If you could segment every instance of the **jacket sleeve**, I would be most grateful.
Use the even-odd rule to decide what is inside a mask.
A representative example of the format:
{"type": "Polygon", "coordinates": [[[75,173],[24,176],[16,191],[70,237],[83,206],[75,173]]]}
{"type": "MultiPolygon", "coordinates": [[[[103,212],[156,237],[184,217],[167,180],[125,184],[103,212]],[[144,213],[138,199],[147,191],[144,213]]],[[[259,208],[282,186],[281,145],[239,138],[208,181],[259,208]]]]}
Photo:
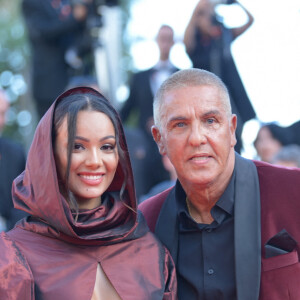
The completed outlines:
{"type": "Polygon", "coordinates": [[[164,270],[165,286],[165,290],[163,300],[176,300],[177,298],[177,281],[175,265],[171,256],[168,250],[165,247],[165,263],[164,270]]]}
{"type": "Polygon", "coordinates": [[[19,300],[35,300],[34,291],[34,283],[32,274],[29,266],[25,258],[14,243],[8,236],[8,235],[3,232],[0,235],[0,299],[19,300]]]}

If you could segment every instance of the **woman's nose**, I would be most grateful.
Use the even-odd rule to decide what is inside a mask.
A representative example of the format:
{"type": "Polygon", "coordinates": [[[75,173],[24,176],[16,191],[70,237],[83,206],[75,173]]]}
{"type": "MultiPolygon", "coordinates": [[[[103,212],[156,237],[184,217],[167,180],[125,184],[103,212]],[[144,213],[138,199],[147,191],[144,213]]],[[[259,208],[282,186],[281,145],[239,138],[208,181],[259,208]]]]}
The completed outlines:
{"type": "Polygon", "coordinates": [[[88,157],[86,159],[86,165],[92,167],[97,167],[101,166],[102,162],[100,150],[98,149],[91,149],[88,154],[88,157]]]}

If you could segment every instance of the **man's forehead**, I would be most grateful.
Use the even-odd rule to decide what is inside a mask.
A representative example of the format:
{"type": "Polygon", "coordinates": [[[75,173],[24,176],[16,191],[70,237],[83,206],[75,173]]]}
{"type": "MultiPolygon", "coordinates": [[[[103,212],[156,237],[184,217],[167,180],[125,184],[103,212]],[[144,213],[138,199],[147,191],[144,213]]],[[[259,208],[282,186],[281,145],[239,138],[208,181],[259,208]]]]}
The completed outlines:
{"type": "Polygon", "coordinates": [[[184,86],[173,89],[165,92],[163,96],[162,102],[162,106],[166,106],[164,107],[167,108],[171,106],[180,105],[186,107],[188,103],[196,106],[201,105],[202,102],[212,101],[216,105],[223,103],[220,90],[214,86],[203,85],[201,86],[184,86]]]}
{"type": "Polygon", "coordinates": [[[185,85],[183,82],[183,84],[176,86],[173,87],[169,89],[165,90],[164,94],[164,98],[168,97],[170,95],[175,96],[184,93],[190,93],[195,92],[204,94],[205,93],[212,93],[210,92],[218,93],[220,92],[219,88],[217,86],[205,84],[195,84],[195,85],[187,83],[185,85]]]}

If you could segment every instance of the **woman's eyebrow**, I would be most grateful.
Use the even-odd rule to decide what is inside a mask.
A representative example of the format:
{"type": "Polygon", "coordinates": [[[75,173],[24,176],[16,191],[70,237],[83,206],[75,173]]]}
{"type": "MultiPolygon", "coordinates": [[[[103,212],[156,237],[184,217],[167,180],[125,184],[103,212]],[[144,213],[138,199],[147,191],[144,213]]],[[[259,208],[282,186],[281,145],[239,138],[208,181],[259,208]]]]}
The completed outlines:
{"type": "MultiPolygon", "coordinates": [[[[112,135],[108,135],[110,136],[106,136],[100,139],[100,141],[101,141],[112,138],[112,139],[116,139],[116,137],[112,135]]],[[[79,136],[75,136],[75,139],[82,140],[88,142],[89,142],[89,139],[88,139],[84,137],[79,136]]]]}

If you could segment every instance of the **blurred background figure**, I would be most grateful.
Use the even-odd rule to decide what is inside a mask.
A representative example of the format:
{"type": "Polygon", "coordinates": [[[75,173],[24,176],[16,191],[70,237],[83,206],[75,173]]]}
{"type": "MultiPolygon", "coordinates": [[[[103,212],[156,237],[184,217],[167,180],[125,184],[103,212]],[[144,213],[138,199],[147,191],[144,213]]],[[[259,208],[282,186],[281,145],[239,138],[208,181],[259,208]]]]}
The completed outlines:
{"type": "Polygon", "coordinates": [[[77,76],[72,78],[71,79],[65,89],[66,90],[70,89],[72,88],[85,86],[90,87],[102,93],[103,94],[99,87],[97,79],[93,76],[77,76]]]}
{"type": "Polygon", "coordinates": [[[120,111],[121,118],[125,123],[129,124],[132,119],[137,119],[137,124],[133,124],[137,133],[136,139],[131,129],[127,139],[129,149],[138,148],[140,151],[142,147],[140,141],[143,140],[143,146],[146,151],[142,161],[138,159],[138,155],[132,154],[133,169],[143,161],[143,168],[137,167],[140,171],[136,179],[137,186],[139,186],[138,197],[148,192],[150,188],[156,184],[169,178],[169,174],[165,169],[162,163],[161,158],[156,145],[152,137],[151,128],[153,124],[153,98],[157,90],[163,81],[170,75],[178,70],[169,60],[171,50],[174,44],[174,33],[172,28],[167,25],[162,25],[157,33],[156,40],[159,51],[159,60],[152,68],[138,72],[133,75],[131,80],[129,97],[120,111]],[[135,156],[137,160],[135,163],[135,156]],[[142,191],[141,187],[144,187],[142,191]]]}
{"type": "Polygon", "coordinates": [[[169,179],[163,181],[153,186],[147,194],[143,195],[139,198],[139,203],[140,203],[149,198],[175,185],[175,183],[177,179],[177,174],[173,165],[169,159],[165,154],[161,158],[164,167],[169,174],[169,179]]]}
{"type": "Polygon", "coordinates": [[[273,157],[272,162],[273,164],[280,165],[287,167],[295,167],[300,168],[300,147],[299,145],[291,144],[292,145],[283,146],[275,156],[273,157]]]}
{"type": "Polygon", "coordinates": [[[152,68],[135,73],[131,78],[130,91],[129,96],[120,112],[123,121],[127,122],[133,113],[137,114],[137,127],[141,128],[144,132],[146,134],[152,137],[151,132],[151,127],[153,124],[153,115],[152,111],[153,97],[163,81],[173,73],[178,70],[169,60],[170,52],[174,43],[174,33],[172,28],[167,25],[162,25],[159,30],[156,39],[157,44],[159,51],[159,60],[152,68]]]}
{"type": "Polygon", "coordinates": [[[194,68],[201,68],[212,72],[219,76],[225,83],[229,91],[233,113],[237,114],[238,118],[238,124],[236,132],[237,138],[237,143],[234,149],[240,153],[243,145],[241,136],[244,123],[251,119],[256,117],[256,114],[249,99],[233,59],[231,52],[231,44],[235,39],[246,31],[251,25],[254,19],[250,12],[242,5],[238,1],[204,0],[200,0],[193,11],[192,16],[186,28],[184,35],[184,42],[187,53],[192,62],[194,68]],[[215,8],[217,4],[227,4],[238,3],[248,16],[248,20],[244,25],[234,28],[229,29],[225,27],[221,18],[216,12],[215,8]]]}
{"type": "Polygon", "coordinates": [[[254,142],[254,146],[257,152],[258,158],[263,161],[270,163],[272,163],[273,158],[282,148],[284,146],[288,145],[292,143],[292,139],[291,132],[288,128],[282,127],[273,123],[269,123],[271,124],[266,124],[261,127],[258,132],[257,136],[254,142]]]}
{"type": "Polygon", "coordinates": [[[22,0],[22,7],[23,14],[27,28],[31,48],[32,84],[32,91],[39,117],[43,115],[52,103],[53,99],[65,89],[71,77],[78,74],[93,73],[93,66],[90,37],[87,31],[87,19],[88,13],[92,6],[92,1],[88,0],[77,1],[67,0],[22,0]]]}
{"type": "Polygon", "coordinates": [[[5,231],[11,229],[17,221],[25,216],[25,213],[14,208],[13,205],[11,193],[13,179],[22,173],[25,168],[25,153],[22,146],[16,142],[8,138],[1,136],[2,132],[4,128],[5,124],[6,113],[9,107],[9,103],[6,96],[4,91],[0,89],[0,231],[5,231]]]}
{"type": "Polygon", "coordinates": [[[293,123],[288,127],[290,132],[291,132],[292,138],[292,143],[299,145],[300,145],[300,120],[293,123]]]}
{"type": "Polygon", "coordinates": [[[151,187],[151,182],[147,175],[148,174],[149,163],[152,159],[151,155],[152,155],[151,149],[149,146],[149,140],[140,128],[136,128],[128,126],[124,126],[124,131],[126,138],[129,154],[132,166],[133,173],[135,185],[136,196],[139,202],[141,196],[147,192],[151,187]]]}

